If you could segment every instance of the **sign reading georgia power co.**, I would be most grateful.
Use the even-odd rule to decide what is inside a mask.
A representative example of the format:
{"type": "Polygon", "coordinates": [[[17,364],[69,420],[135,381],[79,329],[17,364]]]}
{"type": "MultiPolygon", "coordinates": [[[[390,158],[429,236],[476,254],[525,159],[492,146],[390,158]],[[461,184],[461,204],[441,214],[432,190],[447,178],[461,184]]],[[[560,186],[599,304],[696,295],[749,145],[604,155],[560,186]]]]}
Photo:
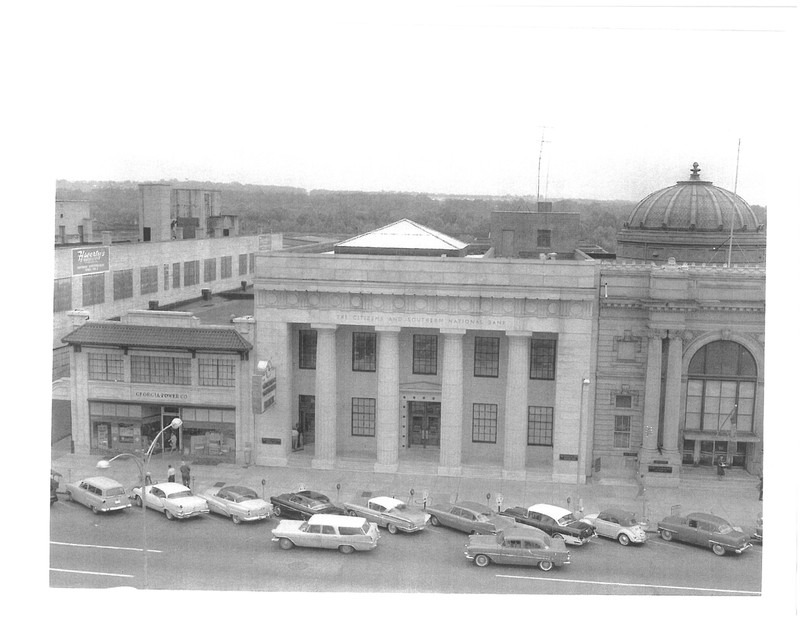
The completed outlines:
{"type": "Polygon", "coordinates": [[[72,261],[73,267],[72,271],[73,275],[82,275],[103,272],[110,270],[110,248],[106,246],[94,246],[75,249],[72,250],[72,261]]]}

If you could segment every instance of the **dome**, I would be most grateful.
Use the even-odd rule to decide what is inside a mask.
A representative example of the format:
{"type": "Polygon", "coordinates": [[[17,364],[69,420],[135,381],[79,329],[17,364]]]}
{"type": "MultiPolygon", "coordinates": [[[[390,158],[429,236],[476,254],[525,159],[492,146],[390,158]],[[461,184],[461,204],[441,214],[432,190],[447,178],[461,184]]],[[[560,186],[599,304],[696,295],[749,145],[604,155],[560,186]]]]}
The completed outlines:
{"type": "Polygon", "coordinates": [[[758,219],[747,202],[734,193],[716,186],[710,181],[700,179],[700,168],[695,161],[688,181],[679,181],[674,185],[654,192],[641,200],[633,210],[624,226],[626,229],[719,231],[731,229],[731,217],[735,216],[733,229],[740,231],[757,231],[759,224],[758,219]]]}

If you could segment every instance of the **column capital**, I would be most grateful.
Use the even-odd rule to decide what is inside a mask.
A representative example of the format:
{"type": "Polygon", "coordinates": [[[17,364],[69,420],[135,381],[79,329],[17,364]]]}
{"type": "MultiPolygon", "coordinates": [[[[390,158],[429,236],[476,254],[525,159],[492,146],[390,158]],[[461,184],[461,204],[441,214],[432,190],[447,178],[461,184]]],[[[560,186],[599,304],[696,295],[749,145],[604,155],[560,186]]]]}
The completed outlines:
{"type": "Polygon", "coordinates": [[[446,336],[460,337],[466,335],[466,329],[441,328],[439,331],[442,334],[446,336]]]}
{"type": "Polygon", "coordinates": [[[645,331],[645,336],[649,339],[664,339],[667,335],[667,331],[664,329],[660,329],[650,328],[645,331]]]}
{"type": "Polygon", "coordinates": [[[323,331],[327,330],[334,331],[338,328],[338,324],[324,323],[311,323],[311,328],[315,330],[323,330],[323,331]]]}
{"type": "Polygon", "coordinates": [[[505,332],[506,337],[531,338],[532,332],[528,331],[524,331],[510,330],[505,332]]]}
{"type": "Polygon", "coordinates": [[[396,326],[375,326],[374,329],[376,332],[393,333],[399,333],[402,327],[396,326]]]}
{"type": "Polygon", "coordinates": [[[682,341],[687,339],[687,335],[686,331],[682,330],[678,331],[670,330],[667,336],[671,340],[680,340],[682,341]]]}

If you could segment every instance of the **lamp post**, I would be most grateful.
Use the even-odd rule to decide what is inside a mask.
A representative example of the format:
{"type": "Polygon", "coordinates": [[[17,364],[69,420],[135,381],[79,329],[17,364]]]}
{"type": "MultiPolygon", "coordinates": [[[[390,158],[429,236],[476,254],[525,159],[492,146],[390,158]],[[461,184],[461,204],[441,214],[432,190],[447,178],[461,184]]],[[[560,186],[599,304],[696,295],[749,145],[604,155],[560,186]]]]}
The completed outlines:
{"type": "Polygon", "coordinates": [[[161,436],[168,428],[176,430],[182,426],[182,419],[176,417],[156,435],[146,452],[141,456],[129,453],[121,453],[113,457],[109,460],[101,460],[97,463],[96,467],[100,469],[106,469],[110,468],[113,461],[121,458],[128,458],[134,461],[139,469],[142,485],[141,495],[142,517],[142,548],[144,559],[144,588],[148,587],[147,575],[148,567],[147,547],[146,506],[146,497],[148,474],[147,470],[154,447],[161,436]]]}

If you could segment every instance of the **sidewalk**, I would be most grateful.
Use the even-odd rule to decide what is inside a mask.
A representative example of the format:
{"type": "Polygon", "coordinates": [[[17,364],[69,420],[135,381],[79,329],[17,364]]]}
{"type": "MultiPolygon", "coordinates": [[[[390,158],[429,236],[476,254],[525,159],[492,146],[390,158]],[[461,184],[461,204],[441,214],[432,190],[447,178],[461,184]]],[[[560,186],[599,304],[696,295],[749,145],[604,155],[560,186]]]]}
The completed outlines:
{"type": "MultiPolygon", "coordinates": [[[[314,489],[329,496],[335,502],[348,501],[364,490],[380,490],[421,507],[427,494],[427,505],[454,500],[468,500],[488,504],[496,510],[498,494],[502,495],[502,508],[545,503],[557,505],[587,514],[614,506],[643,514],[649,523],[648,530],[655,531],[656,523],[676,509],[685,514],[693,511],[712,512],[745,529],[754,526],[764,504],[758,500],[757,478],[741,471],[719,478],[705,470],[687,472],[678,488],[651,487],[644,490],[633,480],[590,482],[585,485],[562,483],[530,478],[523,481],[501,479],[499,471],[487,469],[482,476],[442,477],[429,473],[427,465],[416,471],[406,465],[401,472],[390,474],[372,472],[361,462],[340,461],[341,469],[319,470],[306,467],[274,467],[233,464],[201,465],[187,461],[191,467],[191,488],[198,494],[218,482],[243,485],[252,488],[268,500],[270,496],[303,488],[314,489]]],[[[104,475],[115,478],[127,488],[140,484],[138,468],[135,463],[123,459],[114,463],[111,470],[101,471],[96,468],[98,455],[78,455],[54,449],[51,455],[51,467],[63,475],[60,491],[64,491],[64,484],[90,476],[104,475]]],[[[179,454],[154,454],[149,465],[154,482],[165,481],[168,463],[178,468],[181,462],[179,454]]]]}

